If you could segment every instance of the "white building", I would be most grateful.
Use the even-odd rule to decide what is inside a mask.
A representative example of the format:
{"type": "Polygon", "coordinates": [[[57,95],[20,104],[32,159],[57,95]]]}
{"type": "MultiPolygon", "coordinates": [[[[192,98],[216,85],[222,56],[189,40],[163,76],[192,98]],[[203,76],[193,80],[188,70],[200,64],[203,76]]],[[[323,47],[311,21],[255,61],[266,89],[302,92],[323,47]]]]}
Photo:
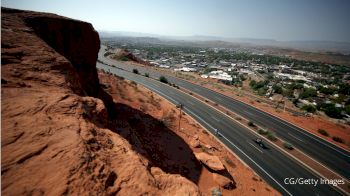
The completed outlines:
{"type": "Polygon", "coordinates": [[[217,70],[219,71],[213,71],[208,74],[204,74],[200,76],[203,78],[212,78],[221,80],[232,81],[233,77],[231,76],[227,73],[221,70],[217,70]]]}
{"type": "Polygon", "coordinates": [[[195,72],[198,70],[196,68],[184,67],[180,68],[174,69],[174,71],[178,71],[189,72],[195,72]]]}

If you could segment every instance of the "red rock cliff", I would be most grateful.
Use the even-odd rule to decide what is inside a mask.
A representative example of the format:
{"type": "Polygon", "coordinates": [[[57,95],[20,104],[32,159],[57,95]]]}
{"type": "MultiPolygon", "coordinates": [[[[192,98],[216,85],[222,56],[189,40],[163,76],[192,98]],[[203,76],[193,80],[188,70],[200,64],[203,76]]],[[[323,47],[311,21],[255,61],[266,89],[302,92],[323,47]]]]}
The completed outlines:
{"type": "Polygon", "coordinates": [[[100,88],[95,66],[99,44],[99,37],[90,24],[51,14],[24,11],[2,8],[1,27],[1,49],[2,59],[1,92],[2,96],[1,105],[2,116],[1,121],[1,195],[108,195],[125,194],[146,195],[199,195],[198,188],[193,183],[179,175],[167,174],[156,168],[152,173],[138,153],[134,151],[132,146],[114,130],[109,129],[107,112],[108,104],[114,105],[109,95],[100,88]]]}
{"type": "Polygon", "coordinates": [[[68,59],[74,67],[78,74],[80,79],[80,82],[83,88],[89,96],[97,97],[98,95],[99,83],[97,75],[96,64],[97,56],[100,46],[100,42],[98,34],[94,29],[91,24],[62,17],[51,15],[36,13],[34,13],[24,18],[29,27],[31,27],[39,37],[45,41],[48,45],[54,49],[60,54],[68,59]]]}

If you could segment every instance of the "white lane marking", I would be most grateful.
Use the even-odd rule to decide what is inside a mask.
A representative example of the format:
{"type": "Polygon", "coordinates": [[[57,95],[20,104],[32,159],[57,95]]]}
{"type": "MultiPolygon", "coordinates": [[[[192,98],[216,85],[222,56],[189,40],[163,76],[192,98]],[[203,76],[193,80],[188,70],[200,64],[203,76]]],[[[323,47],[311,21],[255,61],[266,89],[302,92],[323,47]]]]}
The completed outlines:
{"type": "Polygon", "coordinates": [[[159,88],[160,86],[157,84],[153,84],[159,88]]]}
{"type": "MultiPolygon", "coordinates": [[[[278,185],[289,195],[293,195],[288,191],[275,179],[265,170],[250,157],[245,153],[242,150],[229,140],[222,134],[219,135],[224,138],[226,140],[235,148],[239,151],[245,156],[252,162],[261,170],[269,177],[278,185]]],[[[201,121],[211,128],[213,130],[215,130],[215,128],[213,127],[205,121],[200,117],[188,109],[186,107],[185,110],[189,113],[190,113],[194,116],[195,116],[201,121]]]]}
{"type": "Polygon", "coordinates": [[[262,151],[254,145],[252,143],[248,142],[249,144],[262,153],[264,152],[262,151]]]}
{"type": "Polygon", "coordinates": [[[196,105],[194,103],[190,101],[185,101],[191,105],[196,105]]]}
{"type": "Polygon", "coordinates": [[[213,116],[211,116],[212,118],[218,122],[219,122],[221,121],[213,116]]]}
{"type": "Polygon", "coordinates": [[[298,140],[305,143],[303,140],[293,135],[288,132],[288,136],[289,135],[298,140]]]}
{"type": "Polygon", "coordinates": [[[255,116],[253,114],[247,111],[242,111],[245,113],[251,116],[255,116]]]}
{"type": "Polygon", "coordinates": [[[223,100],[219,97],[215,96],[215,99],[222,101],[223,100]]]}

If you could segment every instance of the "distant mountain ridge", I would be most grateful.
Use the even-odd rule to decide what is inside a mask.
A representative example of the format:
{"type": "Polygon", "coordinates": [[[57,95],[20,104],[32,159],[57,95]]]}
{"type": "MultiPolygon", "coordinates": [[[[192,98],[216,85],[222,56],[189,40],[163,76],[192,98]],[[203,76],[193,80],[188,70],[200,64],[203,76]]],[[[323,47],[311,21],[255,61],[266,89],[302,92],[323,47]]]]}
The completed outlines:
{"type": "Polygon", "coordinates": [[[245,38],[233,38],[214,36],[199,35],[187,36],[168,36],[156,34],[144,33],[135,32],[117,31],[99,31],[100,37],[112,37],[116,36],[135,37],[149,37],[162,39],[166,39],[188,41],[216,41],[221,42],[222,46],[223,42],[230,42],[223,45],[228,45],[231,43],[235,45],[239,44],[243,46],[268,46],[286,48],[290,48],[304,51],[313,52],[327,52],[340,53],[346,55],[350,55],[350,42],[325,41],[320,40],[286,41],[280,41],[272,39],[245,38]]]}

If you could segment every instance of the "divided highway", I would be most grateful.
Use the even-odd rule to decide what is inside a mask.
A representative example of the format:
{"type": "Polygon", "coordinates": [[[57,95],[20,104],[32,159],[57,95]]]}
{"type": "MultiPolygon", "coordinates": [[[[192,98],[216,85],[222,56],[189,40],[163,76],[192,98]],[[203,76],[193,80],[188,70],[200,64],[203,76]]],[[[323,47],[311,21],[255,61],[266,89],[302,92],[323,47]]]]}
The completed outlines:
{"type": "Polygon", "coordinates": [[[300,185],[286,184],[291,179],[295,179],[299,178],[319,180],[321,178],[300,165],[294,160],[272,146],[268,146],[268,150],[260,148],[253,140],[257,137],[244,127],[234,122],[228,117],[189,95],[169,86],[152,79],[125,71],[99,63],[97,63],[97,67],[118,75],[123,77],[129,80],[134,81],[159,94],[174,104],[183,103],[186,114],[190,115],[214,134],[216,129],[220,130],[221,136],[217,137],[228,147],[234,152],[260,176],[268,183],[279,191],[284,195],[340,195],[333,186],[318,183],[317,185],[307,184],[300,185]]]}
{"type": "MultiPolygon", "coordinates": [[[[277,136],[286,141],[287,141],[308,155],[347,179],[350,179],[350,152],[347,151],[308,132],[274,116],[253,107],[249,105],[224,95],[200,86],[175,77],[166,76],[169,82],[173,83],[183,88],[187,89],[219,104],[251,121],[276,133],[277,136]]],[[[130,71],[134,68],[137,68],[140,74],[149,73],[150,77],[158,79],[162,74],[146,67],[126,65],[104,57],[106,46],[101,46],[98,59],[107,64],[116,66],[123,69],[130,71]]]]}

